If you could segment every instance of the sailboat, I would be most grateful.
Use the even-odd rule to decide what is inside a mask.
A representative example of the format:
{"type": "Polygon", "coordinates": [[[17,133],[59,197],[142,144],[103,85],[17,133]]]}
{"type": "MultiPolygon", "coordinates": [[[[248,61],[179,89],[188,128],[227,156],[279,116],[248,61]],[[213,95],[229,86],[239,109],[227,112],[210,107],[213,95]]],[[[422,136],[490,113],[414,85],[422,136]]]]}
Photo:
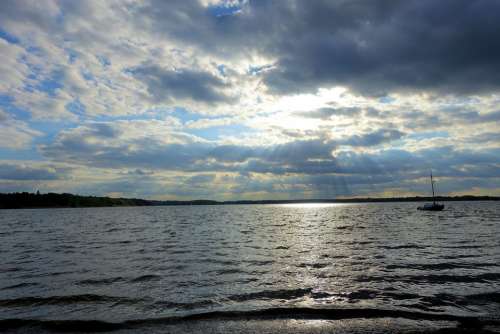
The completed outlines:
{"type": "Polygon", "coordinates": [[[430,175],[432,191],[433,203],[427,203],[423,205],[425,206],[421,206],[417,208],[418,210],[433,211],[440,211],[444,209],[444,204],[440,204],[436,202],[435,198],[434,183],[436,181],[433,181],[432,171],[431,169],[430,175]]]}

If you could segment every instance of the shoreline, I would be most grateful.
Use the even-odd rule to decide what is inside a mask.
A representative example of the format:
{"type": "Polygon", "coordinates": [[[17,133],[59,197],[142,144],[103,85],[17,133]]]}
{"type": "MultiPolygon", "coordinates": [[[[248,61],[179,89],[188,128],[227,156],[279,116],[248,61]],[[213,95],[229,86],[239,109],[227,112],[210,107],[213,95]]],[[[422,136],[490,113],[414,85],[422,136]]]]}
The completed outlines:
{"type": "Polygon", "coordinates": [[[386,309],[326,309],[304,308],[273,308],[264,310],[246,311],[217,311],[170,317],[127,320],[120,322],[112,322],[96,320],[54,320],[32,319],[0,319],[0,330],[15,333],[103,332],[122,333],[162,333],[166,332],[187,333],[253,333],[257,334],[274,333],[500,333],[500,321],[476,317],[458,316],[447,314],[428,313],[386,309]]]}
{"type": "MultiPolygon", "coordinates": [[[[379,198],[369,198],[321,199],[274,200],[234,200],[226,201],[204,200],[151,200],[132,198],[118,198],[72,195],[74,194],[60,194],[52,193],[44,194],[20,193],[0,194],[0,209],[28,209],[51,208],[87,208],[110,207],[165,206],[193,206],[240,205],[272,205],[295,204],[334,204],[379,203],[432,202],[434,198],[426,196],[379,198]]],[[[494,196],[479,196],[465,195],[463,196],[438,196],[434,199],[439,202],[487,201],[500,201],[500,197],[494,196]]]]}

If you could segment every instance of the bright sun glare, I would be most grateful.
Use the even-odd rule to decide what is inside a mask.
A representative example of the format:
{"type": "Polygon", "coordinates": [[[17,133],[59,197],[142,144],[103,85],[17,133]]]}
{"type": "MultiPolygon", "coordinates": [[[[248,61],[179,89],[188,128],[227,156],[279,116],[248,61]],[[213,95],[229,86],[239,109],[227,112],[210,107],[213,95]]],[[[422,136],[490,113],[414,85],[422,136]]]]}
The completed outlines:
{"type": "Polygon", "coordinates": [[[347,205],[343,203],[291,203],[287,204],[283,204],[279,206],[298,208],[303,208],[310,209],[308,208],[314,209],[327,207],[342,206],[347,205]]]}

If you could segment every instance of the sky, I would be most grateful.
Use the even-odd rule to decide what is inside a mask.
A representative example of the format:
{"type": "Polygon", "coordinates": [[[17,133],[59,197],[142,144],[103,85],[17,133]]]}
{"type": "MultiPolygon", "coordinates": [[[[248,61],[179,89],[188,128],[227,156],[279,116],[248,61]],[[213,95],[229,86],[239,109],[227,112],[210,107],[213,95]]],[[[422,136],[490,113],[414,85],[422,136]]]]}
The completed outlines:
{"type": "Polygon", "coordinates": [[[490,0],[317,0],[313,1],[123,0],[1,0],[0,11],[0,192],[36,191],[160,199],[291,199],[412,196],[430,194],[429,171],[436,176],[439,195],[500,195],[500,1],[490,0]]]}

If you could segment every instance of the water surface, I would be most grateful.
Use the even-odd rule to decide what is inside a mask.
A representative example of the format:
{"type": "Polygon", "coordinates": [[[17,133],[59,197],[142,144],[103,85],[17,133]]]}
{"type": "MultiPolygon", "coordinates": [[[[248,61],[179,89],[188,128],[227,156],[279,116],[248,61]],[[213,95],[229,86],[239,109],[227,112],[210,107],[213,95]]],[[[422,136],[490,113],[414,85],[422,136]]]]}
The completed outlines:
{"type": "Polygon", "coordinates": [[[216,311],[226,312],[258,310],[265,311],[273,308],[312,309],[394,310],[404,312],[498,319],[500,312],[500,206],[498,202],[452,202],[441,212],[416,211],[416,203],[200,206],[9,210],[0,210],[0,319],[97,320],[112,322],[180,316],[216,311]]]}

